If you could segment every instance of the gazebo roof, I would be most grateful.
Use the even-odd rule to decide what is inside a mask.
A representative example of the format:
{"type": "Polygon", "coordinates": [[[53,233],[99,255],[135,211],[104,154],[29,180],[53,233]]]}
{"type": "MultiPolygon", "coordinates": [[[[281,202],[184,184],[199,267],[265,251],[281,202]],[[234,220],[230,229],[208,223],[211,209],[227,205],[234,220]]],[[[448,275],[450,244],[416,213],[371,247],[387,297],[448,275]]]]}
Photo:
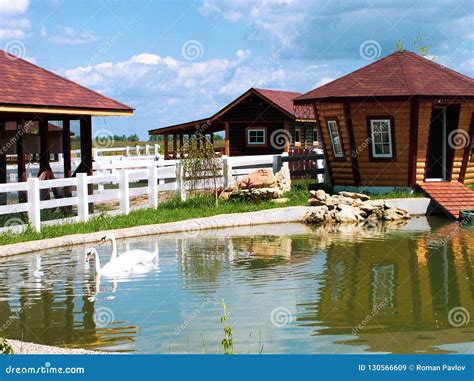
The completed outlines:
{"type": "Polygon", "coordinates": [[[461,96],[470,97],[474,96],[474,80],[468,77],[412,52],[402,51],[393,53],[377,61],[309,92],[295,99],[295,104],[316,100],[328,98],[361,97],[376,97],[411,96],[417,95],[424,96],[461,96]]]}
{"type": "Polygon", "coordinates": [[[133,109],[126,105],[107,97],[18,57],[11,55],[7,52],[0,50],[0,112],[35,112],[66,113],[90,115],[133,115],[133,109]]]}

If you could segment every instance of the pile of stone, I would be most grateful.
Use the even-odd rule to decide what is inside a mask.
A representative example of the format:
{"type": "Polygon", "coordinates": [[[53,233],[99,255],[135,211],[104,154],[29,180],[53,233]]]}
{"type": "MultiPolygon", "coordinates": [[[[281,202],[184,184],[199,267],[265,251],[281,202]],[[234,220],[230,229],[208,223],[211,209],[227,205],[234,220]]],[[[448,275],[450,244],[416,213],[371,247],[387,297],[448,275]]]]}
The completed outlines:
{"type": "Polygon", "coordinates": [[[411,218],[408,212],[402,209],[394,207],[389,207],[383,200],[370,200],[370,197],[364,194],[349,192],[340,192],[335,195],[329,195],[324,190],[310,191],[311,197],[308,201],[310,205],[315,207],[312,211],[308,212],[304,218],[304,222],[309,223],[322,223],[326,222],[341,223],[359,223],[363,222],[372,223],[376,223],[384,221],[394,221],[410,219],[411,218]]]}
{"type": "Polygon", "coordinates": [[[255,201],[272,200],[279,202],[284,202],[288,200],[282,198],[283,194],[287,192],[291,189],[291,184],[290,173],[287,168],[283,168],[277,173],[275,175],[271,169],[261,169],[252,172],[241,180],[227,187],[221,192],[220,197],[224,199],[242,199],[255,201]]]}

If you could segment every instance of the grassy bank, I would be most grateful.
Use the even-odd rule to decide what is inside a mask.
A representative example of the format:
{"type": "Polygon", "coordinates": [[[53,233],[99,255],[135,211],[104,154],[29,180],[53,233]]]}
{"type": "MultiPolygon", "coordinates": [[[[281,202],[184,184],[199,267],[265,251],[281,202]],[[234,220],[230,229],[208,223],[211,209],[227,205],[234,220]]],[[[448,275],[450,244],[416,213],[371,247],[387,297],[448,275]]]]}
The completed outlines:
{"type": "MultiPolygon", "coordinates": [[[[307,205],[309,194],[309,181],[299,181],[293,184],[293,189],[284,196],[289,199],[287,203],[278,204],[268,201],[257,203],[249,201],[226,201],[220,200],[216,207],[215,200],[212,196],[196,196],[184,202],[174,199],[160,203],[159,207],[155,209],[143,209],[132,211],[129,215],[108,216],[104,214],[85,222],[51,226],[43,225],[40,234],[29,228],[20,234],[0,234],[0,245],[53,238],[73,234],[81,234],[107,230],[154,224],[164,223],[202,217],[207,217],[222,214],[249,212],[289,206],[307,205]]],[[[410,194],[406,192],[393,192],[389,194],[373,196],[372,198],[383,198],[416,197],[423,196],[419,194],[410,194]]]]}

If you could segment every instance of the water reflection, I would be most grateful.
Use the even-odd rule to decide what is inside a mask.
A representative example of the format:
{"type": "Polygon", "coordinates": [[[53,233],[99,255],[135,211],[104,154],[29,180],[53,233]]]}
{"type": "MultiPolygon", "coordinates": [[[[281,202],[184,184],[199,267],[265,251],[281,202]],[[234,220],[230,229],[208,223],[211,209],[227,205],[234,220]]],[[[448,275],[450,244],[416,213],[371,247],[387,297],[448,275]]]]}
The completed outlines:
{"type": "MultiPolygon", "coordinates": [[[[222,329],[219,320],[221,313],[219,302],[224,297],[229,307],[239,353],[256,352],[262,342],[266,353],[343,353],[364,351],[401,353],[453,351],[472,352],[474,325],[472,321],[458,328],[449,324],[448,318],[451,308],[462,306],[474,316],[473,248],[474,235],[472,230],[460,230],[457,224],[447,224],[435,219],[416,219],[405,224],[366,227],[340,226],[322,226],[314,228],[293,224],[209,231],[194,239],[170,236],[142,238],[119,243],[119,251],[137,248],[153,251],[159,249],[159,265],[141,272],[109,278],[97,277],[84,261],[83,248],[54,253],[5,259],[0,262],[0,328],[7,337],[47,344],[142,353],[185,353],[218,352],[222,329]],[[282,307],[292,312],[288,325],[271,324],[271,312],[282,307]],[[105,311],[111,314],[106,325],[99,323],[96,314],[105,311]]],[[[109,250],[100,248],[99,254],[104,260],[110,256],[109,250]]]]}

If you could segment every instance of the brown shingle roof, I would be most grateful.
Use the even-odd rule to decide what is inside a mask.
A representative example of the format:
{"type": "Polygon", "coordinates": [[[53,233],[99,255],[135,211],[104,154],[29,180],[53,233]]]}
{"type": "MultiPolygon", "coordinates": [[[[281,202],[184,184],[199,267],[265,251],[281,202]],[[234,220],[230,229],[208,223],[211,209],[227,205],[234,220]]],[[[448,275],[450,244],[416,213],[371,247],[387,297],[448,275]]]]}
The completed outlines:
{"type": "Polygon", "coordinates": [[[317,99],[339,97],[369,97],[427,95],[425,96],[474,96],[474,83],[473,79],[438,64],[430,60],[408,51],[393,53],[375,62],[309,92],[297,98],[296,103],[317,99]]]}
{"type": "Polygon", "coordinates": [[[40,67],[18,57],[11,56],[7,52],[0,50],[0,106],[31,106],[50,107],[113,111],[119,111],[129,113],[133,113],[133,109],[126,105],[104,96],[96,92],[40,67]]]}

